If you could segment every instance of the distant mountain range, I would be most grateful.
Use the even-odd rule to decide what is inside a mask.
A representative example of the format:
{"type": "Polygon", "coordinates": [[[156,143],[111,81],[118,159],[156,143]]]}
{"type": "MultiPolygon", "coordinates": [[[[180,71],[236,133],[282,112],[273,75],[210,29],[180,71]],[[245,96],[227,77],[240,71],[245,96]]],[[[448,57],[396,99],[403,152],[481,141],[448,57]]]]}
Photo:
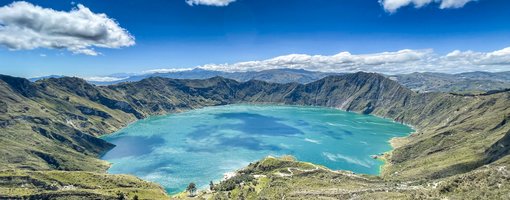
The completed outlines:
{"type": "MultiPolygon", "coordinates": [[[[471,72],[455,74],[435,73],[430,72],[392,75],[386,75],[391,79],[414,91],[422,93],[427,92],[455,92],[459,93],[470,92],[482,92],[510,88],[510,71],[506,72],[499,72],[495,73],[485,72],[471,72]]],[[[330,73],[310,71],[299,69],[276,69],[260,71],[236,72],[229,72],[206,70],[197,68],[192,70],[160,73],[134,74],[115,74],[107,76],[113,81],[95,80],[88,80],[88,82],[97,85],[111,85],[126,82],[134,82],[153,77],[157,77],[177,79],[206,79],[218,76],[242,82],[253,80],[259,80],[274,83],[292,83],[292,82],[304,84],[319,80],[328,76],[335,75],[341,75],[344,73],[330,73]]],[[[53,75],[51,76],[28,79],[34,82],[41,79],[50,78],[59,78],[63,76],[53,75]]]]}
{"type": "Polygon", "coordinates": [[[121,75],[111,75],[108,77],[120,78],[124,79],[113,81],[88,81],[91,83],[98,85],[108,85],[126,82],[135,82],[151,77],[157,77],[177,79],[206,79],[218,76],[244,82],[251,80],[259,80],[274,83],[289,83],[293,82],[300,83],[307,83],[315,81],[330,75],[338,75],[341,73],[331,73],[317,72],[298,69],[275,69],[260,71],[236,72],[213,71],[196,68],[192,70],[161,73],[153,73],[138,75],[127,76],[121,75]]]}
{"type": "Polygon", "coordinates": [[[416,73],[387,76],[408,88],[420,92],[480,92],[494,90],[499,90],[507,88],[510,88],[510,71],[505,72],[499,72],[495,73],[485,72],[469,72],[456,74],[434,73],[427,72],[423,73],[416,73]]]}

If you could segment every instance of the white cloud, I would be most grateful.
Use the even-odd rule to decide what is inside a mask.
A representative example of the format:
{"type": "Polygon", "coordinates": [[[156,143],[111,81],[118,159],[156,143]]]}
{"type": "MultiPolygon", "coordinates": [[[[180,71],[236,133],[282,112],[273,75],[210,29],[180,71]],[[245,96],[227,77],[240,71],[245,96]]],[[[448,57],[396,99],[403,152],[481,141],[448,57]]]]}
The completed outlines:
{"type": "Polygon", "coordinates": [[[216,6],[226,6],[230,4],[231,3],[235,2],[237,0],[186,0],[186,3],[191,6],[196,5],[216,6]]]}
{"type": "Polygon", "coordinates": [[[83,78],[88,81],[101,82],[112,82],[122,80],[128,78],[128,77],[121,78],[117,77],[107,77],[109,76],[103,77],[98,76],[94,77],[89,77],[83,78]]]}
{"type": "Polygon", "coordinates": [[[431,3],[439,3],[439,8],[443,9],[452,8],[460,8],[464,6],[466,4],[472,1],[477,1],[475,0],[379,0],[379,3],[383,6],[385,10],[392,13],[397,11],[399,8],[411,5],[414,5],[414,7],[418,8],[422,7],[431,3]]]}
{"type": "Polygon", "coordinates": [[[445,57],[452,59],[462,60],[466,63],[475,65],[484,66],[482,65],[491,66],[502,66],[507,67],[507,70],[510,69],[510,47],[491,52],[486,53],[469,51],[464,51],[464,52],[457,50],[450,53],[445,57]]]}
{"type": "Polygon", "coordinates": [[[471,1],[476,1],[474,0],[442,0],[440,6],[441,9],[450,8],[459,8],[463,7],[463,6],[471,1]]]}
{"type": "Polygon", "coordinates": [[[194,69],[195,68],[168,68],[166,69],[156,69],[144,71],[141,73],[145,74],[160,73],[168,73],[179,72],[190,71],[194,69]]]}
{"type": "Polygon", "coordinates": [[[210,70],[234,72],[239,71],[257,71],[282,68],[303,69],[315,71],[334,72],[375,71],[389,73],[402,71],[401,65],[416,63],[433,56],[433,50],[411,50],[407,49],[394,52],[386,52],[371,54],[366,54],[354,55],[348,52],[342,52],[335,55],[328,56],[320,55],[292,54],[259,61],[252,61],[229,64],[209,64],[198,67],[200,68],[210,70]]]}
{"type": "MultiPolygon", "coordinates": [[[[430,49],[420,50],[412,50],[408,49],[392,52],[387,52],[368,54],[352,54],[348,52],[342,52],[331,56],[321,55],[293,54],[281,56],[265,60],[241,62],[230,64],[208,64],[191,68],[180,68],[158,69],[145,71],[140,74],[163,73],[181,72],[196,69],[230,72],[237,72],[258,71],[274,69],[303,69],[311,71],[331,72],[340,73],[351,73],[360,71],[381,73],[390,75],[420,72],[462,73],[463,72],[480,71],[497,72],[510,70],[510,47],[490,52],[461,51],[457,50],[451,52],[443,55],[439,55],[430,49]]],[[[90,77],[85,79],[92,81],[110,82],[125,79],[124,77],[90,77]]]]}
{"type": "Polygon", "coordinates": [[[94,47],[107,48],[117,48],[131,46],[135,44],[134,37],[129,34],[125,29],[121,28],[117,22],[106,15],[93,13],[90,9],[80,4],[75,8],[68,12],[62,11],[58,11],[48,8],[44,8],[22,1],[0,7],[0,45],[3,45],[12,50],[29,50],[38,48],[65,49],[77,54],[98,55],[99,53],[94,50],[94,47]]]}
{"type": "Polygon", "coordinates": [[[321,55],[293,54],[281,56],[265,60],[241,62],[230,64],[208,64],[196,67],[201,69],[232,72],[257,71],[263,70],[289,68],[292,69],[303,69],[312,71],[333,72],[355,72],[359,71],[374,72],[389,74],[394,74],[418,72],[432,72],[455,73],[473,71],[506,71],[510,70],[510,47],[492,52],[486,52],[464,51],[456,50],[444,55],[439,55],[430,49],[420,50],[412,50],[408,49],[392,52],[387,52],[368,54],[352,54],[348,52],[342,52],[331,56],[321,55]]]}

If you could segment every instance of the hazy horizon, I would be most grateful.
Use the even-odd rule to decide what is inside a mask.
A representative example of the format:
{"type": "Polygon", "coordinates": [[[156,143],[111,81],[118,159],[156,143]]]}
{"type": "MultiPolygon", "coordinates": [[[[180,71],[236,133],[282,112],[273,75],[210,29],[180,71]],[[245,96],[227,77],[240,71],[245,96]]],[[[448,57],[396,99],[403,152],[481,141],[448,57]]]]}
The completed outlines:
{"type": "Polygon", "coordinates": [[[52,74],[83,77],[104,76],[116,73],[140,73],[157,69],[181,69],[198,68],[226,71],[256,71],[278,68],[290,68],[329,72],[349,72],[362,71],[395,74],[422,72],[458,73],[472,71],[485,71],[492,72],[507,71],[510,67],[510,27],[506,26],[510,8],[510,2],[502,0],[460,0],[438,1],[358,0],[336,1],[282,0],[277,2],[266,0],[178,0],[174,1],[156,0],[149,3],[139,0],[126,2],[118,0],[102,2],[92,0],[74,1],[14,1],[0,0],[0,73],[24,77],[38,77],[52,74]]]}

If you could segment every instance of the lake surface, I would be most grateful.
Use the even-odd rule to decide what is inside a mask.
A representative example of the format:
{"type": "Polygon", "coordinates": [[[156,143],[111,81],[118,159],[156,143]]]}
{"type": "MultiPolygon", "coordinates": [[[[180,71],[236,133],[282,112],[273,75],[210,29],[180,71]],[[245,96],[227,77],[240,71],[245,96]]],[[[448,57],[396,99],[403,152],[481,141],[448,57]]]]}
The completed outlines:
{"type": "Polygon", "coordinates": [[[138,121],[119,131],[102,138],[118,146],[102,157],[113,164],[108,173],[115,174],[133,174],[145,180],[160,183],[171,194],[184,190],[190,182],[195,182],[198,186],[206,187],[210,181],[217,181],[222,179],[224,173],[233,171],[268,156],[294,155],[299,160],[323,165],[333,169],[351,170],[357,173],[378,174],[382,162],[371,158],[370,156],[392,150],[388,141],[393,137],[405,136],[413,131],[410,127],[384,119],[372,116],[346,112],[334,109],[317,107],[246,105],[231,105],[227,106],[210,107],[177,114],[154,117],[138,121]]]}

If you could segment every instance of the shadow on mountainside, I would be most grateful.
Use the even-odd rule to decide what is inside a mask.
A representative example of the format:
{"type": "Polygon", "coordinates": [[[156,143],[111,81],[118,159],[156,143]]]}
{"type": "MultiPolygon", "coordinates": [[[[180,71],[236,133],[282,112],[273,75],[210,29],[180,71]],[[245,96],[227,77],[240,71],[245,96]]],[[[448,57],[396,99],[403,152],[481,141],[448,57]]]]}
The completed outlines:
{"type": "Polygon", "coordinates": [[[489,164],[498,160],[510,154],[510,131],[508,131],[500,140],[495,143],[485,151],[485,155],[484,164],[489,164]]]}

